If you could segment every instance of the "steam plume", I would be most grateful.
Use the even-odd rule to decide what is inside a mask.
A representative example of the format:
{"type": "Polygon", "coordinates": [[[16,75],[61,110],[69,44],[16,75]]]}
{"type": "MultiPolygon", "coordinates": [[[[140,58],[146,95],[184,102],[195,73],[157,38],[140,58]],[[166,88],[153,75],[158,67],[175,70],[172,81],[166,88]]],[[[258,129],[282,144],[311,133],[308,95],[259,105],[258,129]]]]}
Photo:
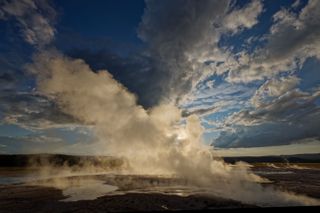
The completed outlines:
{"type": "Polygon", "coordinates": [[[64,56],[57,52],[48,51],[40,53],[34,57],[34,63],[28,66],[29,71],[37,75],[38,79],[38,89],[43,93],[58,103],[62,111],[71,115],[86,124],[94,124],[97,141],[93,145],[97,150],[102,150],[111,155],[127,159],[129,163],[129,172],[139,174],[168,174],[187,179],[192,185],[209,188],[212,193],[249,203],[253,203],[261,205],[286,205],[317,204],[315,200],[300,196],[263,187],[257,183],[265,180],[248,171],[246,165],[242,163],[232,166],[225,163],[215,158],[209,147],[200,142],[203,129],[198,118],[195,114],[187,117],[185,125],[180,124],[181,116],[180,110],[173,105],[160,105],[148,110],[136,104],[136,97],[117,81],[105,70],[93,72],[85,62],[80,59],[72,59],[64,56]]]}

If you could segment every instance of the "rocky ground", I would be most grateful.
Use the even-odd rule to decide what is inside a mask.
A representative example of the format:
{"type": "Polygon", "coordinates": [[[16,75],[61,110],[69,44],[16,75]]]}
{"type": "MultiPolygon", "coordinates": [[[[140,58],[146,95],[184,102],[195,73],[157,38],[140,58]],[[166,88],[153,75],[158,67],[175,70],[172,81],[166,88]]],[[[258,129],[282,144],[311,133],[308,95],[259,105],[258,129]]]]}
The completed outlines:
{"type": "Polygon", "coordinates": [[[259,175],[268,179],[273,182],[271,184],[278,188],[285,190],[294,192],[298,194],[303,194],[311,197],[320,199],[320,169],[302,168],[285,168],[261,167],[259,168],[254,168],[253,171],[259,175]]]}

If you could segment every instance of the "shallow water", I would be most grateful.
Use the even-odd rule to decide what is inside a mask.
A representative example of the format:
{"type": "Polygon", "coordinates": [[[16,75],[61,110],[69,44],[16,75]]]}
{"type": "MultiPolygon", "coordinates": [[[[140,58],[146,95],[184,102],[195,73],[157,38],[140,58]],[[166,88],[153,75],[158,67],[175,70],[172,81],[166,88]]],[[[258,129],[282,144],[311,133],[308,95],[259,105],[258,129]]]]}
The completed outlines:
{"type": "Polygon", "coordinates": [[[260,175],[266,174],[266,175],[270,174],[281,175],[292,174],[295,172],[289,171],[257,171],[254,173],[260,175]]]}
{"type": "Polygon", "coordinates": [[[67,196],[67,198],[62,200],[63,201],[70,201],[89,200],[93,200],[97,198],[105,195],[118,189],[118,187],[116,186],[105,184],[104,181],[91,179],[93,180],[83,180],[78,184],[69,186],[66,188],[62,190],[64,196],[67,196]]]}
{"type": "Polygon", "coordinates": [[[5,185],[10,184],[14,184],[26,182],[31,181],[34,179],[31,177],[9,177],[11,176],[7,177],[4,177],[0,176],[0,185],[3,184],[5,185]]]}

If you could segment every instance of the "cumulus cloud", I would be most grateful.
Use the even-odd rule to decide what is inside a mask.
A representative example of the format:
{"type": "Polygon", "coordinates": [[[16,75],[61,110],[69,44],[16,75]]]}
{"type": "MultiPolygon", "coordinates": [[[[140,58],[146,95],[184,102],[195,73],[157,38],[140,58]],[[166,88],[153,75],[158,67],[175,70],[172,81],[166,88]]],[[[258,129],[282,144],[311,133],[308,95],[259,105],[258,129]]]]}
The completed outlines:
{"type": "Polygon", "coordinates": [[[274,78],[269,80],[268,80],[262,85],[256,91],[254,95],[251,99],[251,103],[255,106],[258,107],[263,104],[263,100],[266,99],[270,99],[270,97],[279,97],[287,92],[288,92],[297,86],[301,79],[300,79],[295,76],[289,76],[287,77],[274,78]]]}
{"type": "Polygon", "coordinates": [[[318,129],[320,122],[320,109],[315,102],[320,99],[320,94],[318,89],[316,89],[312,92],[303,92],[296,88],[295,90],[289,91],[278,97],[262,104],[257,104],[255,109],[248,110],[244,110],[235,113],[226,119],[223,126],[234,127],[234,131],[224,131],[218,139],[214,143],[215,146],[226,147],[240,147],[265,146],[289,144],[293,141],[302,139],[308,137],[320,137],[318,129]]]}
{"type": "Polygon", "coordinates": [[[264,47],[256,49],[253,54],[243,53],[239,59],[245,59],[244,62],[239,60],[238,68],[230,70],[227,80],[230,82],[243,82],[247,83],[256,80],[261,80],[275,76],[282,72],[290,70],[295,70],[301,67],[307,58],[314,57],[319,58],[320,54],[319,48],[320,26],[320,20],[316,18],[320,8],[319,1],[310,0],[306,6],[301,11],[297,13],[291,11],[290,8],[286,9],[284,8],[273,15],[273,24],[270,29],[270,33],[265,36],[266,45],[264,47]]]}
{"type": "Polygon", "coordinates": [[[305,81],[299,78],[304,75],[300,69],[308,58],[319,59],[319,20],[317,16],[320,6],[318,1],[311,0],[299,11],[295,13],[295,9],[299,3],[297,0],[291,7],[281,9],[273,15],[273,24],[270,29],[269,33],[261,38],[265,44],[255,49],[250,53],[244,50],[236,54],[234,58],[237,63],[233,66],[229,66],[226,79],[230,83],[234,84],[242,83],[263,82],[256,91],[249,99],[249,106],[223,119],[225,121],[215,124],[224,130],[218,139],[213,143],[217,146],[226,147],[237,147],[260,146],[285,144],[289,144],[294,140],[299,140],[305,137],[318,137],[319,116],[318,111],[319,92],[316,84],[308,92],[297,89],[300,83],[305,81]]]}
{"type": "Polygon", "coordinates": [[[253,0],[252,2],[248,4],[243,8],[235,10],[234,10],[228,15],[224,18],[222,25],[227,31],[231,31],[232,33],[236,33],[241,30],[247,28],[251,28],[258,23],[258,17],[261,13],[263,10],[263,5],[261,1],[257,0],[253,0]]]}
{"type": "Polygon", "coordinates": [[[55,29],[53,25],[55,15],[55,11],[50,5],[47,1],[41,0],[10,0],[4,1],[0,4],[0,10],[2,15],[0,17],[2,19],[7,19],[13,17],[17,20],[21,28],[24,39],[30,44],[39,47],[49,44],[53,40],[55,33],[55,29]]]}
{"type": "Polygon", "coordinates": [[[319,42],[320,30],[318,29],[320,25],[320,19],[315,18],[320,11],[320,5],[318,1],[310,0],[307,5],[303,8],[299,14],[292,13],[289,10],[283,9],[276,13],[273,17],[275,24],[271,28],[271,33],[268,39],[269,41],[265,51],[269,61],[278,60],[282,60],[286,58],[292,59],[296,57],[303,59],[307,57],[315,56],[318,57],[320,56],[319,42]]]}

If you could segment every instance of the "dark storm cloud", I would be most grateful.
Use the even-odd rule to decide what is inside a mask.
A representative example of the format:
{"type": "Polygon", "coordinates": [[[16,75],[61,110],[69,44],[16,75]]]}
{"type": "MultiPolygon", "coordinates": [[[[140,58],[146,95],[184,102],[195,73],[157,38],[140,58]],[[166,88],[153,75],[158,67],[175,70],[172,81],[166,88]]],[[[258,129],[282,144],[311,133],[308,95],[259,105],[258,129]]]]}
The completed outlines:
{"type": "Polygon", "coordinates": [[[138,102],[147,108],[158,104],[163,101],[173,101],[178,102],[183,99],[205,74],[206,60],[213,57],[222,57],[217,44],[222,33],[231,31],[235,33],[240,30],[251,27],[257,23],[257,18],[262,9],[261,1],[254,1],[242,8],[234,11],[230,9],[229,1],[212,1],[208,0],[198,1],[191,0],[183,1],[146,1],[145,11],[138,29],[138,35],[144,43],[139,47],[115,42],[107,38],[90,38],[81,36],[74,32],[63,32],[57,36],[55,44],[62,48],[67,55],[76,58],[82,58],[94,69],[105,69],[112,73],[117,80],[138,96],[138,102]],[[233,18],[235,14],[241,17],[241,21],[233,18]]]}
{"type": "MultiPolygon", "coordinates": [[[[178,101],[186,95],[197,82],[203,74],[201,70],[203,63],[197,61],[199,56],[205,54],[209,54],[209,49],[215,49],[219,34],[214,28],[214,23],[219,21],[220,17],[224,15],[228,8],[229,1],[211,1],[207,0],[199,1],[190,0],[184,1],[146,1],[146,6],[144,15],[138,29],[138,34],[144,43],[144,49],[135,50],[125,57],[122,56],[114,51],[115,48],[106,49],[100,52],[92,49],[69,52],[70,56],[84,59],[94,69],[106,69],[113,74],[115,78],[127,87],[131,91],[137,94],[139,103],[147,108],[158,104],[163,101],[178,101]]],[[[89,43],[78,37],[82,43],[89,43]]]]}
{"type": "Polygon", "coordinates": [[[106,69],[113,74],[115,78],[138,96],[139,103],[148,108],[157,104],[162,101],[174,101],[179,102],[199,81],[205,74],[205,70],[207,58],[220,60],[222,56],[217,44],[222,34],[231,31],[235,33],[244,29],[248,29],[258,23],[257,18],[262,10],[262,4],[259,0],[251,2],[241,9],[237,8],[233,11],[229,1],[218,1],[210,0],[196,1],[192,0],[182,1],[152,1],[146,1],[145,11],[138,29],[138,36],[144,41],[139,49],[131,45],[117,43],[106,38],[86,38],[73,32],[66,32],[58,35],[55,43],[63,49],[70,48],[65,52],[70,56],[83,59],[95,69],[106,69]],[[71,46],[76,43],[78,47],[71,46]],[[239,19],[234,18],[236,15],[239,19]]]}
{"type": "Polygon", "coordinates": [[[196,57],[206,52],[208,47],[215,45],[218,36],[214,28],[214,23],[218,21],[220,15],[225,13],[229,4],[229,1],[215,1],[211,0],[195,1],[190,0],[184,1],[177,0],[175,1],[152,1],[146,1],[146,8],[139,27],[139,36],[148,46],[148,52],[154,61],[153,74],[149,80],[158,89],[155,94],[165,100],[168,98],[174,100],[187,93],[194,85],[195,81],[200,78],[201,74],[197,68],[201,65],[194,61],[193,54],[199,53],[196,57]]]}

